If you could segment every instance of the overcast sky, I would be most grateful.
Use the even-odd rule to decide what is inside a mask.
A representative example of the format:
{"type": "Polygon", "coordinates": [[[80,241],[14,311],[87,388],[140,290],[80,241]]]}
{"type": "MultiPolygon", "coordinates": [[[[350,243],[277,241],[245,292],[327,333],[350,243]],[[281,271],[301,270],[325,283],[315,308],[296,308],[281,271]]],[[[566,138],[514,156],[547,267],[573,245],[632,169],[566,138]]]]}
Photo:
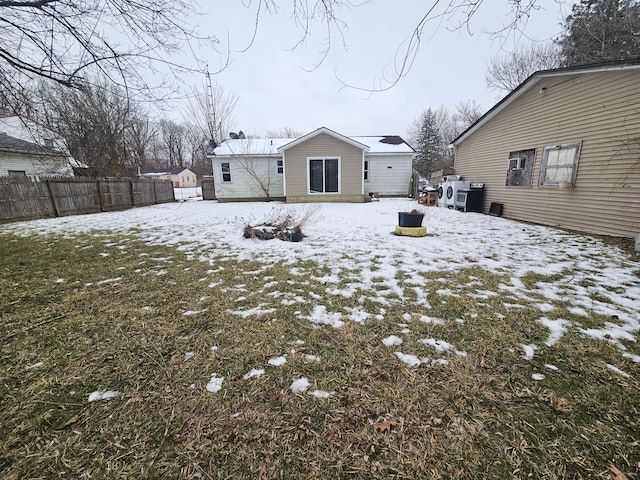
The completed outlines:
{"type": "MultiPolygon", "coordinates": [[[[533,40],[543,41],[555,38],[561,31],[561,23],[570,10],[570,2],[542,1],[544,7],[533,12],[522,32],[510,31],[508,38],[493,39],[486,31],[496,31],[512,22],[507,0],[486,0],[471,20],[469,28],[454,29],[466,17],[462,11],[452,16],[440,17],[426,24],[419,52],[408,75],[387,91],[376,93],[362,92],[344,84],[368,89],[385,84],[381,79],[393,77],[393,61],[402,57],[397,53],[432,3],[419,0],[372,0],[355,8],[338,11],[338,17],[347,24],[342,30],[344,40],[336,29],[331,30],[331,50],[318,68],[312,69],[321,59],[327,36],[326,27],[319,23],[313,24],[307,41],[292,51],[304,32],[290,18],[293,0],[281,0],[278,13],[261,16],[254,42],[246,52],[239,52],[250,45],[254,27],[256,0],[248,8],[241,1],[209,0],[200,4],[209,14],[200,21],[201,29],[220,38],[222,55],[212,51],[199,52],[200,59],[209,63],[211,72],[217,68],[228,50],[232,63],[212,78],[228,92],[237,95],[239,99],[234,113],[236,127],[248,134],[264,136],[267,131],[286,126],[305,133],[324,126],[347,135],[406,135],[409,125],[424,110],[441,106],[452,108],[459,101],[474,99],[486,110],[499,100],[500,93],[488,91],[485,81],[486,68],[491,57],[533,40]]],[[[202,87],[206,83],[204,76],[187,79],[187,83],[202,87]]]]}

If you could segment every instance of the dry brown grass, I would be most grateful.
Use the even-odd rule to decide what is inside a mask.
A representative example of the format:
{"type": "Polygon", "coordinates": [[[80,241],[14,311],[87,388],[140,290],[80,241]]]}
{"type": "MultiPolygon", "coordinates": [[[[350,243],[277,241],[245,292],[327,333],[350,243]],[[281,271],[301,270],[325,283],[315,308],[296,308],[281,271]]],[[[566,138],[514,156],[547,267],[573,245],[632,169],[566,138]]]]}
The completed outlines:
{"type": "MultiPolygon", "coordinates": [[[[341,329],[314,325],[304,318],[319,303],[338,313],[359,305],[357,299],[327,295],[326,287],[306,277],[292,277],[286,266],[224,261],[205,266],[168,247],[147,246],[128,237],[22,238],[1,238],[0,360],[0,475],[3,479],[50,478],[547,478],[552,479],[611,478],[610,464],[632,479],[640,477],[640,369],[611,344],[582,337],[572,330],[555,346],[538,350],[532,361],[522,359],[519,344],[543,344],[549,332],[535,322],[541,312],[522,300],[522,308],[506,307],[500,295],[481,300],[470,296],[480,290],[497,291],[502,278],[477,267],[455,273],[433,274],[424,277],[433,308],[427,312],[412,295],[386,306],[383,320],[369,319],[362,325],[347,321],[341,329]],[[440,355],[450,363],[409,369],[381,340],[398,332],[409,311],[411,333],[404,336],[403,352],[437,356],[418,340],[433,337],[447,340],[468,356],[440,355]],[[305,376],[313,389],[334,392],[328,400],[290,391],[292,380],[305,376]],[[437,294],[442,276],[452,277],[454,285],[464,285],[472,274],[480,285],[458,287],[459,297],[437,294]],[[122,393],[110,401],[86,402],[91,391],[113,389],[122,393]],[[276,311],[244,318],[232,312],[262,305],[276,311]],[[221,391],[212,394],[204,388],[213,373],[225,377],[221,391]],[[418,321],[421,313],[444,319],[442,326],[418,321]],[[261,378],[244,380],[242,376],[256,367],[267,371],[261,378]],[[280,367],[269,366],[268,359],[287,354],[287,363],[280,367]],[[614,363],[631,375],[628,379],[605,368],[614,363]],[[305,301],[284,305],[280,300],[298,295],[305,301]],[[545,373],[544,381],[533,381],[532,373],[545,373]],[[321,362],[305,359],[305,354],[319,356],[321,362]],[[545,364],[558,366],[558,372],[549,371],[545,364]]],[[[564,305],[557,305],[556,317],[573,318],[564,305]]],[[[310,263],[301,266],[321,278],[322,268],[310,263]]],[[[373,313],[381,307],[367,299],[362,307],[373,313]]],[[[637,344],[625,342],[629,352],[640,354],[637,344]]],[[[545,277],[533,276],[526,281],[545,282],[545,277]]],[[[593,317],[594,325],[607,320],[593,317]]]]}

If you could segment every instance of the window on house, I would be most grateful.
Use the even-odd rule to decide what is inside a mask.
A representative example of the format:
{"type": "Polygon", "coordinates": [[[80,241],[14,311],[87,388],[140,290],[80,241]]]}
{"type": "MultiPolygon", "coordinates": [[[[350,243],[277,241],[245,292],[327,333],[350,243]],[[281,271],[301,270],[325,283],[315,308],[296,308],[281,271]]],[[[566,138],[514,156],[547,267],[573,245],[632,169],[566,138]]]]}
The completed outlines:
{"type": "Polygon", "coordinates": [[[577,171],[578,162],[581,148],[581,142],[572,143],[549,146],[545,147],[543,152],[540,177],[540,185],[557,186],[561,182],[569,182],[574,183],[577,171]]]}
{"type": "Polygon", "coordinates": [[[309,158],[309,193],[339,193],[340,175],[339,176],[340,164],[340,158],[309,158]]]}
{"type": "Polygon", "coordinates": [[[364,180],[367,181],[369,180],[369,162],[370,161],[366,160],[364,162],[364,180]]]}
{"type": "Polygon", "coordinates": [[[54,143],[53,139],[49,138],[45,138],[44,141],[44,146],[48,148],[52,148],[54,147],[54,143]]]}
{"type": "Polygon", "coordinates": [[[26,171],[20,170],[8,170],[8,176],[15,177],[22,177],[26,176],[26,171]]]}
{"type": "Polygon", "coordinates": [[[535,149],[528,149],[526,150],[515,151],[509,153],[508,167],[505,186],[521,186],[532,187],[532,178],[535,155],[535,149]]]}
{"type": "Polygon", "coordinates": [[[222,176],[223,182],[231,182],[231,178],[230,163],[226,162],[222,163],[221,162],[221,166],[222,176]]]}
{"type": "Polygon", "coordinates": [[[277,160],[277,173],[279,174],[283,174],[284,170],[283,161],[284,160],[281,159],[277,160]]]}

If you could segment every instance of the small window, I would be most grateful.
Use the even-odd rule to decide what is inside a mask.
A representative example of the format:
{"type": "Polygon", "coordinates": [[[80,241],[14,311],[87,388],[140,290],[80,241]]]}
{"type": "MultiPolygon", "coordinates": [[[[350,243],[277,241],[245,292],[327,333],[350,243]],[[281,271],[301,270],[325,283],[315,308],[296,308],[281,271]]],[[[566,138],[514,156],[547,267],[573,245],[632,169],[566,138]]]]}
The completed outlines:
{"type": "Polygon", "coordinates": [[[526,149],[528,150],[515,151],[509,153],[508,166],[505,185],[508,186],[519,186],[532,187],[532,178],[535,155],[535,149],[526,149]]]}
{"type": "Polygon", "coordinates": [[[277,173],[279,174],[283,174],[284,170],[283,160],[282,159],[278,159],[280,160],[277,160],[277,173]]]}
{"type": "Polygon", "coordinates": [[[544,147],[540,177],[540,185],[551,186],[557,186],[562,182],[566,182],[575,183],[575,180],[581,147],[581,142],[578,142],[544,147]]]}
{"type": "Polygon", "coordinates": [[[45,138],[44,141],[44,146],[47,148],[52,148],[54,147],[54,143],[53,139],[49,138],[45,138]]]}
{"type": "Polygon", "coordinates": [[[366,160],[364,162],[364,180],[367,181],[369,180],[369,162],[370,161],[366,160]]]}
{"type": "Polygon", "coordinates": [[[231,182],[231,178],[230,163],[226,162],[225,163],[221,163],[222,176],[223,182],[231,182]]]}
{"type": "Polygon", "coordinates": [[[13,177],[25,177],[26,175],[26,171],[19,170],[21,171],[15,170],[8,170],[8,176],[13,177]]]}

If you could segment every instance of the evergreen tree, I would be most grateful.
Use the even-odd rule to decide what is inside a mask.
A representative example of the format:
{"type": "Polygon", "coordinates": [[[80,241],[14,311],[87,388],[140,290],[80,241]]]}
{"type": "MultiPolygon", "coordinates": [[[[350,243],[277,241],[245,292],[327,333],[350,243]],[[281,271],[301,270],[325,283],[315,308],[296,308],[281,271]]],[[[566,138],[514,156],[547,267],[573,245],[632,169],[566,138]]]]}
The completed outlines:
{"type": "Polygon", "coordinates": [[[571,15],[565,20],[565,27],[566,33],[558,40],[564,59],[564,65],[569,66],[602,63],[640,58],[640,2],[636,0],[583,0],[573,6],[571,15]]]}
{"type": "Polygon", "coordinates": [[[414,167],[421,175],[427,176],[432,172],[438,170],[441,166],[443,158],[443,151],[442,149],[443,141],[436,114],[431,108],[422,113],[420,122],[421,126],[417,139],[416,151],[417,151],[414,167]]]}

